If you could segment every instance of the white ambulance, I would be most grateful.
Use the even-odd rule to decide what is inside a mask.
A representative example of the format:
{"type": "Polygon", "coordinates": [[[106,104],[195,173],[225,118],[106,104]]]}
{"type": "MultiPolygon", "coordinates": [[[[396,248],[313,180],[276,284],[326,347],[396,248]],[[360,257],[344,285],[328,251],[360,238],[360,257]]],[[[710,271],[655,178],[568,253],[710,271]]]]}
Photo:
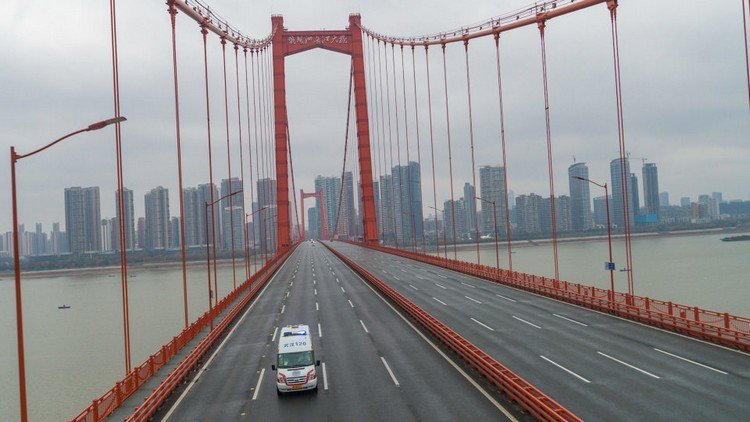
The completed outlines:
{"type": "Polygon", "coordinates": [[[307,325],[300,324],[282,327],[278,346],[277,363],[271,366],[273,370],[278,372],[276,382],[278,395],[287,392],[309,390],[317,391],[317,375],[316,366],[320,366],[320,360],[316,361],[314,357],[314,351],[309,329],[307,325]]]}

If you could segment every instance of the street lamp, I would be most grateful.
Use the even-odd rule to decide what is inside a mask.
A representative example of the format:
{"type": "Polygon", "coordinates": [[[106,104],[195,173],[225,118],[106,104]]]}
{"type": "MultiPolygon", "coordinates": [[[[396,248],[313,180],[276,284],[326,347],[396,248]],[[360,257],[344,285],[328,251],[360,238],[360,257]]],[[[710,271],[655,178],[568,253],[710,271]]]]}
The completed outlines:
{"type": "Polygon", "coordinates": [[[493,208],[494,232],[495,241],[496,257],[496,268],[499,268],[499,247],[498,238],[497,223],[496,206],[496,202],[487,200],[480,197],[476,195],[476,199],[477,199],[486,203],[491,203],[493,208]]]}
{"type": "Polygon", "coordinates": [[[32,156],[45,150],[55,145],[64,140],[80,133],[97,130],[101,129],[109,125],[126,121],[126,117],[120,116],[90,124],[86,127],[70,133],[44,146],[26,154],[20,154],[16,153],[14,145],[10,147],[11,180],[12,188],[12,205],[14,272],[15,280],[15,295],[17,330],[18,362],[19,370],[19,388],[21,421],[24,422],[28,421],[28,416],[25,377],[25,365],[23,333],[21,289],[21,278],[18,229],[17,196],[16,177],[16,163],[21,159],[32,156]]]}
{"type": "MultiPolygon", "coordinates": [[[[211,287],[211,267],[209,254],[208,235],[208,208],[211,207],[212,211],[212,218],[213,216],[213,206],[217,203],[227,198],[229,198],[242,192],[241,188],[240,190],[225,195],[211,202],[204,202],[204,214],[207,254],[207,277],[209,300],[209,311],[211,315],[213,308],[212,301],[212,297],[216,303],[218,299],[218,293],[216,253],[214,252],[214,288],[212,292],[211,287]]],[[[213,328],[213,314],[211,317],[211,331],[213,328]]],[[[212,227],[212,231],[216,231],[216,227],[212,227]]],[[[232,226],[230,230],[235,230],[232,226]]],[[[214,246],[214,250],[215,252],[215,244],[214,246]]]]}
{"type": "MultiPolygon", "coordinates": [[[[445,210],[443,209],[438,209],[432,206],[427,205],[427,207],[436,211],[437,212],[442,212],[443,218],[443,235],[444,251],[444,255],[447,260],[447,248],[446,233],[446,229],[445,224],[446,226],[445,210]]],[[[439,257],[439,240],[436,234],[436,239],[437,251],[439,257]]],[[[437,232],[437,227],[436,230],[437,232]]]]}
{"type": "MultiPolygon", "coordinates": [[[[257,271],[257,253],[255,239],[255,223],[253,229],[253,261],[254,271],[257,271]]],[[[247,218],[252,216],[257,213],[266,209],[269,206],[265,206],[261,208],[250,213],[245,213],[245,222],[246,238],[247,236],[247,218]]],[[[253,219],[254,223],[255,221],[254,217],[253,219]]]]}
{"type": "Polygon", "coordinates": [[[591,183],[604,189],[605,193],[605,206],[607,218],[608,247],[609,249],[609,260],[605,266],[610,273],[610,280],[611,284],[610,289],[610,306],[614,307],[615,294],[614,279],[614,275],[615,263],[613,262],[612,249],[611,226],[609,207],[609,199],[607,183],[601,184],[579,176],[571,176],[575,179],[591,183]]]}

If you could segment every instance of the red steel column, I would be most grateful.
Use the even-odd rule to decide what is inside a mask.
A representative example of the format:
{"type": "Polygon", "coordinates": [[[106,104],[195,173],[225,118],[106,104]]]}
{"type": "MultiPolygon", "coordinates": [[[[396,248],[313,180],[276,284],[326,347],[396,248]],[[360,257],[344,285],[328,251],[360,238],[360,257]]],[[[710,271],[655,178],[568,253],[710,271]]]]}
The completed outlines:
{"type": "Polygon", "coordinates": [[[378,244],[378,235],[373,187],[371,155],[370,149],[369,128],[365,74],[363,57],[362,34],[360,27],[361,16],[353,13],[349,18],[349,26],[354,76],[354,87],[358,145],[358,156],[362,189],[364,241],[371,244],[378,244]]]}
{"type": "Polygon", "coordinates": [[[289,205],[287,147],[287,112],[286,108],[284,60],[285,56],[283,17],[275,14],[272,18],[272,27],[276,28],[272,41],[273,51],[273,66],[274,112],[275,142],[275,160],[277,183],[276,193],[277,199],[277,253],[286,250],[290,244],[289,205]]]}

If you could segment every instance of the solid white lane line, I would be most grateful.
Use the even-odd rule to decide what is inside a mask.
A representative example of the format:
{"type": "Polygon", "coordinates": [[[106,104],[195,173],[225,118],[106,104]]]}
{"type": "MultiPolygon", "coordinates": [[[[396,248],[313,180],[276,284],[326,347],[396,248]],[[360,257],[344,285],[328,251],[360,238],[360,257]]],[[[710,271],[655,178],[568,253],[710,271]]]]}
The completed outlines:
{"type": "Polygon", "coordinates": [[[216,356],[221,350],[225,344],[231,337],[237,328],[239,327],[246,316],[252,309],[268,287],[273,281],[279,273],[282,273],[280,268],[273,277],[269,280],[261,291],[244,313],[238,321],[232,328],[224,339],[206,362],[201,368],[198,373],[188,385],[166,414],[162,420],[162,422],[166,422],[201,376],[205,371],[208,365],[210,365],[216,356]]]}
{"type": "Polygon", "coordinates": [[[473,288],[477,288],[475,286],[464,282],[461,282],[461,284],[462,284],[469,287],[473,288]]]}
{"type": "Polygon", "coordinates": [[[608,355],[599,351],[597,351],[597,353],[614,361],[638,371],[642,373],[657,379],[660,379],[660,377],[649,372],[634,366],[618,359],[608,355]]]}
{"type": "Polygon", "coordinates": [[[393,381],[396,386],[398,386],[400,385],[394,374],[384,357],[381,356],[381,359],[385,367],[393,381]]]}
{"type": "Polygon", "coordinates": [[[495,295],[506,300],[513,302],[517,302],[516,300],[499,294],[497,294],[495,295]]]}
{"type": "Polygon", "coordinates": [[[398,277],[394,275],[393,278],[397,280],[400,280],[400,278],[398,278],[398,277]]]}
{"type": "Polygon", "coordinates": [[[278,327],[274,327],[274,329],[272,337],[272,342],[274,342],[278,331],[278,327]]]}
{"type": "Polygon", "coordinates": [[[494,329],[479,321],[472,317],[470,319],[476,323],[492,331],[496,331],[494,329]]]}
{"type": "Polygon", "coordinates": [[[316,307],[316,311],[319,311],[319,306],[318,302],[315,303],[316,307]]]}
{"type": "Polygon", "coordinates": [[[447,306],[447,304],[439,299],[438,299],[434,297],[432,298],[439,303],[441,303],[443,305],[447,306]]]}
{"type": "Polygon", "coordinates": [[[728,373],[724,371],[708,366],[692,360],[661,350],[657,348],[654,348],[655,351],[668,355],[673,357],[693,364],[725,375],[728,375],[728,373]]]}
{"type": "Polygon", "coordinates": [[[553,361],[545,357],[540,355],[541,358],[549,362],[568,373],[583,381],[587,383],[590,383],[591,381],[579,375],[572,371],[553,361]]]}
{"type": "Polygon", "coordinates": [[[409,284],[410,287],[415,290],[419,290],[419,289],[411,284],[409,284]]]}
{"type": "Polygon", "coordinates": [[[583,323],[580,322],[563,316],[556,314],[553,313],[554,316],[582,326],[588,326],[587,324],[583,323]]]}
{"type": "Polygon", "coordinates": [[[322,328],[320,323],[318,323],[319,338],[322,338],[322,328]]]}
{"type": "Polygon", "coordinates": [[[435,285],[443,289],[446,289],[446,287],[440,284],[436,283],[434,283],[435,285]]]}
{"type": "Polygon", "coordinates": [[[482,302],[476,299],[472,298],[468,296],[464,296],[468,299],[476,303],[481,304],[482,304],[482,302]]]}
{"type": "Polygon", "coordinates": [[[261,384],[265,372],[265,368],[262,368],[261,372],[252,397],[252,400],[256,400],[258,395],[258,394],[261,384]]]}
{"type": "Polygon", "coordinates": [[[369,333],[369,331],[362,320],[360,320],[360,322],[363,328],[366,333],[369,333]]]}
{"type": "Polygon", "coordinates": [[[328,390],[328,380],[327,376],[326,365],[324,361],[322,364],[323,379],[324,389],[324,390],[328,390]]]}
{"type": "Polygon", "coordinates": [[[343,287],[340,287],[341,290],[344,294],[345,292],[345,291],[343,287]]]}
{"type": "Polygon", "coordinates": [[[352,308],[354,308],[354,306],[352,302],[350,301],[352,300],[348,300],[349,303],[352,308]]]}
{"type": "Polygon", "coordinates": [[[282,305],[281,312],[279,313],[283,314],[285,310],[285,305],[286,304],[282,305]]]}
{"type": "Polygon", "coordinates": [[[538,329],[541,329],[541,327],[537,325],[513,315],[512,317],[517,320],[524,323],[534,327],[538,329]]]}

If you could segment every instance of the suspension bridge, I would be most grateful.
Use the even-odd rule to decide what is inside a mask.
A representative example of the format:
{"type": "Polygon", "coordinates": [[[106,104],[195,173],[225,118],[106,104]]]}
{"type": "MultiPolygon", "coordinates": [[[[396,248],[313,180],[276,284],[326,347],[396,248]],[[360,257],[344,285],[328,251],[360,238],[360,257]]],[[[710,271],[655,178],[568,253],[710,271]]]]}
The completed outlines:
{"type": "MultiPolygon", "coordinates": [[[[547,59],[548,24],[586,9],[597,9],[610,26],[612,83],[621,183],[615,195],[628,203],[628,155],[620,65],[618,10],[617,0],[544,1],[455,30],[403,37],[384,34],[358,14],[350,14],[345,28],[332,30],[287,29],[281,15],[270,16],[271,32],[263,38],[248,36],[199,0],[167,0],[165,24],[171,27],[174,130],[179,188],[183,192],[182,140],[186,91],[200,92],[209,184],[214,185],[214,164],[226,160],[227,180],[239,176],[239,185],[204,203],[208,310],[195,320],[189,319],[186,244],[180,246],[184,329],[142,362],[132,362],[125,227],[120,223],[123,376],[71,419],[75,421],[124,420],[214,420],[304,418],[340,420],[523,420],[742,419],[749,411],[750,318],[636,295],[629,206],[621,207],[627,284],[624,292],[561,279],[559,265],[553,138],[547,59]],[[476,250],[476,263],[459,260],[454,172],[457,161],[470,163],[472,186],[477,185],[476,109],[471,96],[479,90],[492,92],[497,101],[493,119],[498,128],[493,159],[501,162],[504,193],[513,183],[513,162],[506,149],[502,53],[507,31],[534,30],[539,34],[540,78],[549,196],[553,277],[518,272],[513,266],[514,242],[507,193],[499,203],[476,197],[470,200],[491,203],[496,221],[491,238],[504,243],[505,262],[481,263],[479,223],[474,225],[469,247],[476,250]],[[285,58],[319,48],[351,57],[341,181],[349,171],[356,179],[360,217],[347,226],[342,182],[336,203],[327,202],[322,192],[306,192],[295,184],[292,140],[287,109],[285,58]],[[308,322],[321,364],[318,393],[278,399],[275,390],[275,347],[280,326],[308,322]],[[230,232],[233,286],[222,298],[219,293],[216,230],[207,231],[217,202],[226,200],[239,211],[228,213],[230,232]],[[177,25],[194,26],[202,49],[203,87],[180,85],[177,25]],[[472,48],[481,43],[494,49],[492,84],[473,80],[472,48]],[[314,197],[320,206],[321,242],[306,240],[304,201],[314,197]],[[436,192],[437,180],[448,180],[451,200],[441,210],[436,192]],[[431,229],[422,219],[422,200],[435,214],[431,229]],[[451,112],[457,98],[467,106],[465,116],[451,112]],[[234,197],[240,192],[248,193],[253,210],[234,197]],[[462,119],[469,133],[455,133],[455,119],[462,119]],[[462,74],[449,73],[450,62],[461,64],[462,74]],[[223,101],[218,111],[210,98],[218,92],[223,101]],[[436,161],[436,149],[447,150],[445,162],[436,161]],[[216,67],[222,84],[212,84],[216,67]],[[458,91],[448,78],[462,80],[458,91]],[[438,212],[443,212],[443,229],[439,230],[438,212]],[[425,176],[415,175],[414,162],[425,176]]],[[[110,1],[114,121],[117,156],[119,222],[125,221],[117,20],[115,1],[110,1]]],[[[29,421],[24,352],[19,252],[15,250],[20,419],[29,421]]],[[[742,0],[745,67],[750,105],[750,68],[747,58],[746,2],[742,0]]],[[[180,238],[185,239],[185,203],[179,194],[180,238]]],[[[47,147],[27,155],[12,153],[12,164],[47,147]]]]}

